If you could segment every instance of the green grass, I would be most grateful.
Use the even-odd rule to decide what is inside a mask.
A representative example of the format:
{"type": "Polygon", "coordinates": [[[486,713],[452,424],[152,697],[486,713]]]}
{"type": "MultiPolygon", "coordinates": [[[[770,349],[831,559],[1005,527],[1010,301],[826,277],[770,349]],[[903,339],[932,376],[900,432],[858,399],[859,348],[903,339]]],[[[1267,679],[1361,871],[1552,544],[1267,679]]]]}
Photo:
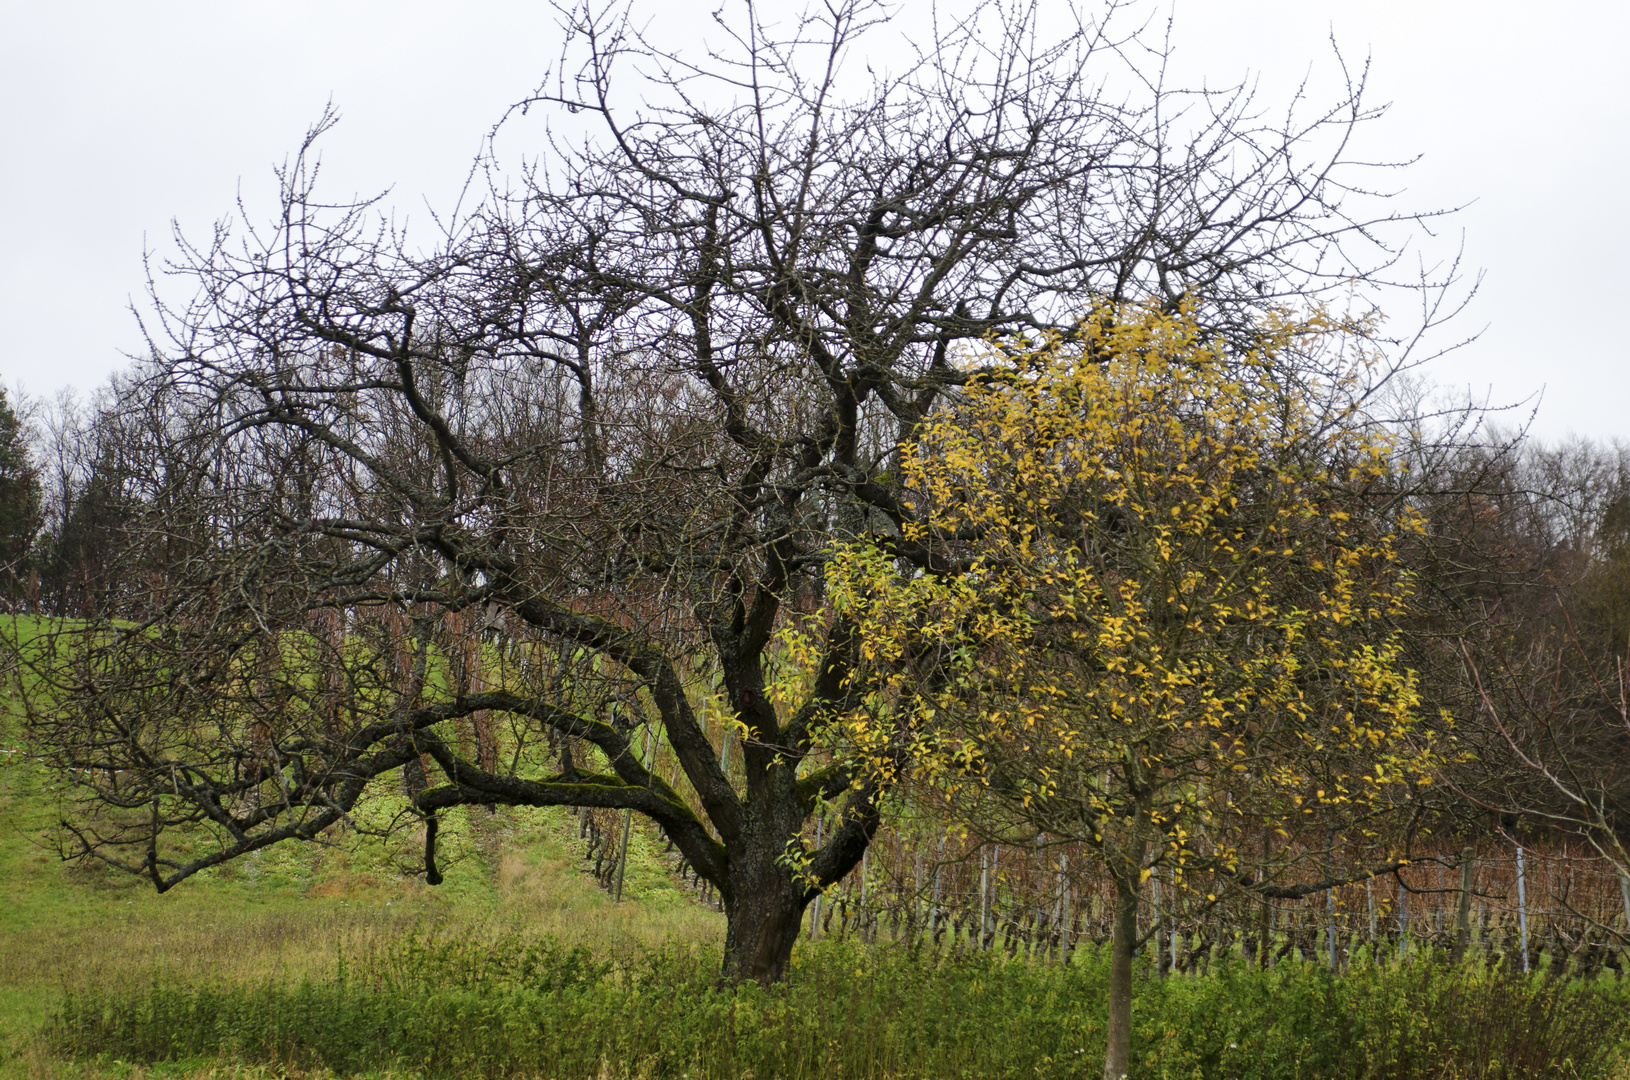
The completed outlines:
{"type": "MultiPolygon", "coordinates": [[[[0,792],[0,1075],[71,1075],[81,1065],[46,1053],[36,1034],[69,996],[89,989],[111,992],[164,984],[230,987],[323,976],[335,968],[340,954],[376,951],[421,928],[439,927],[464,941],[491,941],[523,932],[608,949],[675,939],[714,943],[723,937],[723,917],[698,905],[673,879],[660,858],[653,830],[636,821],[621,904],[617,904],[583,872],[575,812],[466,808],[443,815],[440,850],[444,882],[433,889],[403,869],[420,863],[419,839],[410,833],[382,839],[335,833],[329,846],[283,844],[202,873],[160,896],[147,881],[95,864],[65,864],[57,854],[55,828],[67,790],[41,767],[20,755],[12,759],[0,792]]],[[[17,713],[6,698],[14,689],[0,682],[0,748],[26,744],[17,713]]],[[[39,635],[45,620],[0,615],[0,634],[24,643],[39,635]]]]}
{"type": "MultiPolygon", "coordinates": [[[[785,986],[724,988],[717,981],[723,920],[677,886],[660,861],[653,832],[636,824],[623,904],[616,904],[584,874],[573,811],[455,810],[442,830],[445,883],[434,890],[400,868],[418,861],[412,836],[383,840],[336,834],[332,846],[284,845],[203,874],[159,897],[146,882],[108,869],[63,864],[52,845],[60,792],[38,765],[14,761],[0,798],[0,1078],[107,1080],[375,1076],[660,1078],[1064,1077],[1098,1074],[1103,1050],[1105,964],[1088,948],[1068,967],[825,941],[800,947],[785,986]]],[[[1344,978],[1292,964],[1256,974],[1219,962],[1208,979],[1140,979],[1135,1012],[1135,1076],[1261,1078],[1557,1075],[1630,1079],[1630,993],[1615,983],[1576,987],[1424,962],[1377,967],[1359,964],[1344,978]]],[[[0,746],[21,742],[14,723],[0,707],[0,746]]]]}
{"type": "Polygon", "coordinates": [[[722,941],[723,917],[696,904],[666,873],[651,833],[635,825],[623,903],[617,905],[582,872],[574,817],[571,811],[456,811],[442,884],[434,889],[400,870],[395,861],[404,851],[339,835],[333,847],[285,844],[198,876],[159,896],[145,880],[102,867],[64,865],[52,845],[57,793],[41,767],[14,760],[0,803],[0,1075],[70,1075],[76,1066],[42,1050],[36,1034],[69,996],[89,989],[124,992],[159,985],[241,986],[327,976],[343,954],[363,955],[386,947],[419,929],[434,927],[472,943],[499,940],[521,933],[552,935],[566,942],[613,949],[680,938],[702,942],[722,941]]]}
{"type": "MultiPolygon", "coordinates": [[[[1094,1072],[1102,1058],[1106,963],[1090,952],[1068,967],[1005,960],[987,953],[961,957],[827,941],[800,949],[789,981],[775,988],[719,986],[714,947],[589,950],[522,938],[484,942],[430,934],[347,960],[322,978],[229,987],[171,985],[74,994],[45,1038],[59,1057],[203,1067],[214,1058],[309,1073],[422,1075],[428,1077],[684,1078],[688,1080],[871,1078],[1066,1078],[1094,1072]]],[[[1230,965],[1203,979],[1141,980],[1134,1013],[1134,1076],[1234,1078],[1512,1076],[1624,1077],[1630,994],[1610,983],[1573,987],[1483,970],[1424,964],[1360,966],[1338,978],[1313,965],[1252,974],[1230,965]]]]}

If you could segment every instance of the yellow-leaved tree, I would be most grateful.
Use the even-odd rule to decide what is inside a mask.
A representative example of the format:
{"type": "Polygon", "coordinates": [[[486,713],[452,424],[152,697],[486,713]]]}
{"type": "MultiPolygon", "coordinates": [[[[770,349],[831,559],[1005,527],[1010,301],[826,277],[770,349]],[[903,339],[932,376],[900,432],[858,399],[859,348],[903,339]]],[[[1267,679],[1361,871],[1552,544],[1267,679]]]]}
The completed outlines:
{"type": "MultiPolygon", "coordinates": [[[[979,360],[992,373],[918,433],[898,464],[913,518],[902,534],[861,536],[836,551],[826,577],[833,610],[853,623],[863,659],[864,703],[831,728],[835,751],[884,773],[908,767],[991,833],[1086,844],[1116,887],[1106,1077],[1121,1077],[1128,1066],[1132,967],[1140,892],[1152,873],[1211,902],[1246,889],[1264,897],[1298,897],[1400,866],[1398,834],[1387,822],[1425,784],[1438,754],[1397,626],[1412,604],[1411,576],[1396,554],[1396,537],[1417,527],[1389,484],[1388,447],[1356,409],[1362,361],[1324,383],[1282,379],[1286,355],[1320,349],[1337,357],[1365,331],[1323,316],[1268,324],[1248,352],[1209,337],[1190,314],[1104,306],[1072,338],[993,348],[979,360]]],[[[814,656],[790,631],[789,654],[814,656]]]]}

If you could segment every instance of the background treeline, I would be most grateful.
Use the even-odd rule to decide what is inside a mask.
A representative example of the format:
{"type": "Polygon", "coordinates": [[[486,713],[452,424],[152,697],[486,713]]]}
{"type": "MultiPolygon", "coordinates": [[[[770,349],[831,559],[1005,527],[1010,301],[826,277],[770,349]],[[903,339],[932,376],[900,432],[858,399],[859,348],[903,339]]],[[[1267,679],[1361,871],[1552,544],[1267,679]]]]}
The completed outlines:
{"type": "Polygon", "coordinates": [[[141,447],[121,428],[132,420],[121,408],[129,396],[129,380],[117,377],[84,400],[68,390],[49,402],[0,390],[0,525],[3,534],[3,591],[9,611],[80,618],[120,603],[116,575],[132,556],[127,528],[142,504],[143,477],[151,480],[151,471],[125,456],[141,447]]]}

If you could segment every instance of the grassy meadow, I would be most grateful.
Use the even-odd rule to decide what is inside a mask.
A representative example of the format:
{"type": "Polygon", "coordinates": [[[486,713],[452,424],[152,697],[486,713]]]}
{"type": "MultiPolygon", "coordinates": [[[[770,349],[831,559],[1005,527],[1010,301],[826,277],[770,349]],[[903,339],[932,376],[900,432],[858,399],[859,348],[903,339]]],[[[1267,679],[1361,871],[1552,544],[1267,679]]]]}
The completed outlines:
{"type": "MultiPolygon", "coordinates": [[[[445,883],[431,889],[410,873],[420,840],[411,833],[385,840],[336,833],[329,845],[279,846],[205,873],[160,896],[144,881],[104,868],[63,864],[53,843],[61,788],[43,768],[18,752],[0,771],[0,1080],[69,1078],[542,1077],[599,1080],[825,1080],[829,1078],[1064,1078],[1100,1075],[1108,962],[1087,944],[1065,965],[955,947],[826,940],[801,943],[786,984],[769,989],[718,984],[723,919],[674,878],[653,831],[635,822],[621,904],[587,874],[576,812],[463,809],[447,815],[442,835],[445,883]]],[[[1261,973],[1221,959],[1201,978],[1139,976],[1134,1014],[1134,1077],[1210,1078],[1630,1076],[1630,985],[1605,977],[1586,984],[1416,958],[1408,963],[1359,957],[1341,977],[1295,961],[1261,973]]],[[[23,747],[12,721],[0,731],[0,748],[23,747]]]]}
{"type": "MultiPolygon", "coordinates": [[[[396,871],[377,851],[315,847],[278,849],[157,896],[143,883],[105,870],[66,868],[48,845],[54,794],[38,768],[14,761],[0,805],[6,827],[0,839],[0,1078],[413,1076],[610,1078],[1067,1077],[1097,1075],[1103,1047],[1102,1007],[1108,967],[1087,947],[1067,967],[1002,956],[827,940],[802,946],[785,987],[721,989],[716,977],[723,920],[671,879],[650,836],[636,828],[624,902],[618,905],[584,873],[572,813],[469,814],[445,884],[433,890],[396,871]]],[[[1135,1015],[1136,1075],[1155,1077],[1630,1076],[1630,991],[1609,979],[1586,986],[1427,962],[1358,964],[1344,977],[1292,963],[1262,974],[1219,963],[1208,978],[1141,978],[1135,1015]]]]}
{"type": "MultiPolygon", "coordinates": [[[[704,945],[723,940],[723,916],[701,905],[672,878],[650,837],[635,825],[621,905],[584,874],[574,812],[457,812],[442,886],[431,888],[396,868],[396,852],[337,838],[331,847],[283,845],[200,875],[160,897],[146,881],[106,868],[62,864],[53,843],[56,797],[48,776],[21,753],[13,755],[0,796],[0,1076],[125,1075],[135,1067],[77,1063],[50,1052],[39,1035],[74,993],[141,994],[156,986],[246,987],[327,978],[346,958],[377,954],[416,931],[474,944],[546,937],[573,946],[625,951],[680,940],[704,945]]],[[[13,734],[0,737],[0,747],[22,746],[13,734]]]]}

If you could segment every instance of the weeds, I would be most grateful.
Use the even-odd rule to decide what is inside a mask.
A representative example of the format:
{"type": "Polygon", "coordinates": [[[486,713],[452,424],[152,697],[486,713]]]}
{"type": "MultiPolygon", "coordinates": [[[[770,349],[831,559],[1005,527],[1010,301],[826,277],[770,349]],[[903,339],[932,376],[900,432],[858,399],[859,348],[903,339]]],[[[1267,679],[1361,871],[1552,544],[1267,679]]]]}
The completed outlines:
{"type": "MultiPolygon", "coordinates": [[[[70,997],[46,1036],[58,1054],[151,1062],[206,1058],[348,1073],[385,1071],[435,1076],[662,1077],[689,1078],[1071,1077],[1094,1072],[1103,1052],[1102,1005],[1108,968],[1089,952],[1067,967],[824,942],[801,951],[786,985],[720,987],[715,948],[633,948],[602,955],[550,941],[485,944],[417,935],[389,951],[352,958],[324,979],[226,988],[154,985],[135,993],[80,992],[70,997]]],[[[1229,964],[1209,978],[1142,981],[1135,1013],[1135,1075],[1154,1077],[1413,1077],[1624,1076],[1628,995],[1613,984],[1566,986],[1484,968],[1363,963],[1341,978],[1309,966],[1250,973],[1229,964]]]]}

